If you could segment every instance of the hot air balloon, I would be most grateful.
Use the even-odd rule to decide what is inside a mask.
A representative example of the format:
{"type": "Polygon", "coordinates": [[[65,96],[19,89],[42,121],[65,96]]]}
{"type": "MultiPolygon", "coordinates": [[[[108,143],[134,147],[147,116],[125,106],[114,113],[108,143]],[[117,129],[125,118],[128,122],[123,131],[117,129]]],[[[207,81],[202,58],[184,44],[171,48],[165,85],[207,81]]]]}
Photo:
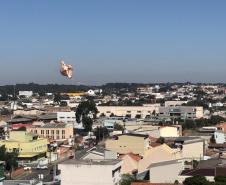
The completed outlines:
{"type": "Polygon", "coordinates": [[[73,74],[73,69],[71,65],[67,64],[65,64],[63,60],[61,62],[60,71],[62,75],[67,77],[67,78],[71,79],[73,74]]]}

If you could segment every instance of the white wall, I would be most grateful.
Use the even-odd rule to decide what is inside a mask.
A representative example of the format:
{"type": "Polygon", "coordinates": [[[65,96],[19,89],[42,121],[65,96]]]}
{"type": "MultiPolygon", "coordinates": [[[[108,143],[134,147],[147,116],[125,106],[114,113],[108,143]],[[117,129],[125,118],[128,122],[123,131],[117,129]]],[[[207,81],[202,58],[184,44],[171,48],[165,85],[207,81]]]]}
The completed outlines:
{"type": "Polygon", "coordinates": [[[215,140],[217,144],[223,144],[225,141],[225,136],[223,132],[215,132],[214,135],[215,140]]]}
{"type": "MultiPolygon", "coordinates": [[[[67,164],[59,164],[59,168],[61,171],[61,181],[62,185],[114,185],[114,180],[112,177],[112,171],[114,166],[112,165],[85,165],[67,164]]],[[[116,178],[115,179],[116,182],[119,181],[120,175],[121,174],[115,174],[116,178]]]]}
{"type": "Polygon", "coordinates": [[[57,112],[57,121],[67,123],[75,123],[76,121],[76,119],[75,112],[71,111],[73,112],[57,112]]]}
{"type": "Polygon", "coordinates": [[[176,179],[177,181],[178,179],[179,174],[183,169],[183,162],[182,160],[171,164],[153,167],[150,168],[150,182],[155,183],[174,183],[176,179]]]}

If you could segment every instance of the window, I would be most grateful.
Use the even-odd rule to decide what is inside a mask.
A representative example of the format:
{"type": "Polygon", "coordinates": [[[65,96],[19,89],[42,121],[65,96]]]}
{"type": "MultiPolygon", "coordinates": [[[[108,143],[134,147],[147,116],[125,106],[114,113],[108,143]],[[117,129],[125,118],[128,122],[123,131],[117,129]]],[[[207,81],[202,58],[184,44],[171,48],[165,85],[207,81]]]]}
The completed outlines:
{"type": "Polygon", "coordinates": [[[56,134],[59,135],[59,130],[58,131],[57,129],[56,134]]]}
{"type": "Polygon", "coordinates": [[[46,130],[46,135],[49,135],[49,130],[46,130]]]}
{"type": "Polygon", "coordinates": [[[54,130],[51,130],[51,135],[54,135],[54,130]]]}
{"type": "Polygon", "coordinates": [[[41,130],[41,135],[44,135],[44,130],[41,130]]]}
{"type": "Polygon", "coordinates": [[[65,130],[62,130],[62,135],[66,134],[65,133],[65,130]]]}

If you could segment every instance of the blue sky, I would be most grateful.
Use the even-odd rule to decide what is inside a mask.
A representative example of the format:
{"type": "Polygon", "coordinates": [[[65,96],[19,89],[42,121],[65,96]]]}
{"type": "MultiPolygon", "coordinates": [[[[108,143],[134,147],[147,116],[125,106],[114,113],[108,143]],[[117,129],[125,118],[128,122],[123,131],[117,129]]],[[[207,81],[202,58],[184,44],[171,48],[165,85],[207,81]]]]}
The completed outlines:
{"type": "Polygon", "coordinates": [[[199,82],[226,82],[226,0],[220,0],[114,0],[22,0],[18,1],[10,0],[0,0],[0,85],[7,84],[35,82],[44,84],[49,83],[80,84],[102,84],[108,82],[182,82],[186,81],[199,82]],[[60,58],[73,65],[75,74],[72,80],[66,79],[59,74],[59,62],[60,58]]]}

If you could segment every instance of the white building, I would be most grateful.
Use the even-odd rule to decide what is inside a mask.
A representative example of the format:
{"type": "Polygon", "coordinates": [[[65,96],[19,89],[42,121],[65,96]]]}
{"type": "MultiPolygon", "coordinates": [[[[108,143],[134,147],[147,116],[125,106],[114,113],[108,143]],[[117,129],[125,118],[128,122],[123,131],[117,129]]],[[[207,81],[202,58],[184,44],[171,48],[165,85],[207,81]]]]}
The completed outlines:
{"type": "Polygon", "coordinates": [[[19,96],[31,97],[33,95],[33,91],[19,91],[19,96]]]}
{"type": "Polygon", "coordinates": [[[67,185],[76,185],[74,184],[81,185],[119,185],[119,183],[121,176],[120,171],[122,163],[122,161],[116,160],[109,160],[89,161],[83,161],[69,160],[59,164],[59,168],[61,171],[61,183],[67,185]]]}
{"type": "Polygon", "coordinates": [[[160,107],[159,109],[159,113],[160,117],[170,118],[169,117],[175,118],[173,117],[179,117],[183,119],[198,119],[203,117],[203,107],[184,106],[180,106],[176,107],[160,107]]]}
{"type": "Polygon", "coordinates": [[[97,116],[99,116],[103,114],[108,117],[112,114],[116,116],[130,117],[133,118],[145,118],[147,115],[151,115],[153,112],[154,110],[157,114],[159,111],[159,104],[151,104],[147,106],[97,106],[97,108],[99,112],[97,116]]]}
{"type": "Polygon", "coordinates": [[[76,121],[76,119],[75,112],[71,111],[72,112],[57,112],[57,120],[58,122],[69,123],[75,123],[76,121]]]}
{"type": "Polygon", "coordinates": [[[160,136],[161,137],[177,137],[182,136],[182,130],[181,126],[177,125],[179,126],[164,126],[159,128],[160,136]]]}
{"type": "Polygon", "coordinates": [[[180,173],[184,168],[184,161],[182,160],[172,160],[170,161],[165,161],[157,163],[154,163],[149,166],[150,180],[151,183],[174,183],[176,179],[177,180],[179,179],[179,175],[180,173]]]}
{"type": "Polygon", "coordinates": [[[214,133],[214,137],[216,144],[221,144],[225,143],[225,136],[223,131],[215,131],[214,133]]]}

